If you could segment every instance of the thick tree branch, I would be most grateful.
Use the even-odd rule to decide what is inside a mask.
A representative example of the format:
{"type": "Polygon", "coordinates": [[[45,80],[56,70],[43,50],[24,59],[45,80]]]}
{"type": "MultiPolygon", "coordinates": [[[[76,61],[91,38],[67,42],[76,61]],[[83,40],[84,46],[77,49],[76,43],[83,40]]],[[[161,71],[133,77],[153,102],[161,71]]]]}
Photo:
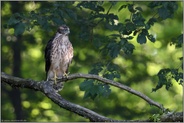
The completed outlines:
{"type": "Polygon", "coordinates": [[[1,82],[9,84],[10,86],[17,87],[27,88],[32,89],[43,92],[46,96],[61,107],[75,113],[79,115],[87,118],[91,121],[102,122],[111,122],[116,121],[118,120],[113,120],[109,118],[107,118],[96,113],[90,110],[79,105],[74,104],[68,101],[63,98],[55,91],[53,87],[52,82],[48,81],[43,81],[39,82],[28,79],[24,79],[16,77],[11,76],[6,74],[2,72],[1,75],[1,82]]]}
{"type": "MultiPolygon", "coordinates": [[[[29,79],[24,79],[8,75],[2,72],[1,75],[1,82],[8,84],[13,87],[17,87],[34,89],[35,90],[40,91],[43,93],[55,103],[59,105],[60,107],[75,113],[79,115],[87,118],[91,121],[102,122],[116,122],[119,120],[114,120],[100,115],[95,112],[76,104],[74,104],[68,101],[63,98],[54,90],[53,86],[53,82],[49,81],[43,81],[39,82],[29,79]]],[[[111,85],[122,89],[127,91],[135,95],[140,97],[145,100],[150,104],[155,106],[163,110],[164,110],[163,106],[156,102],[155,102],[143,94],[134,90],[129,87],[114,81],[103,78],[96,75],[84,74],[72,74],[65,78],[63,79],[66,81],[79,78],[94,79],[111,85]]],[[[178,113],[172,114],[167,114],[160,117],[161,121],[170,121],[183,121],[183,119],[182,112],[178,113]],[[172,116],[172,119],[168,119],[171,118],[172,116]]],[[[132,121],[134,122],[147,122],[152,120],[138,120],[136,121],[132,121]]],[[[126,122],[126,120],[123,121],[126,122]]],[[[130,122],[132,122],[131,121],[127,121],[130,122]]]]}
{"type": "Polygon", "coordinates": [[[183,112],[178,112],[174,113],[170,113],[164,114],[161,116],[160,121],[165,122],[174,122],[178,121],[183,122],[183,112]]]}

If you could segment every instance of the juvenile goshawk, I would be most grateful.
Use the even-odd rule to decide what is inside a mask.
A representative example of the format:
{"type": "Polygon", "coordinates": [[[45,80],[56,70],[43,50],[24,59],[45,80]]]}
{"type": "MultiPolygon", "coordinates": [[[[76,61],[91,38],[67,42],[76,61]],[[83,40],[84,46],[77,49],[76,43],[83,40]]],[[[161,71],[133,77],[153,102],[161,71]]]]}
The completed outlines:
{"type": "MultiPolygon", "coordinates": [[[[54,37],[50,40],[49,40],[45,49],[45,69],[47,78],[47,82],[49,80],[54,80],[55,86],[57,82],[57,78],[62,78],[63,76],[67,76],[68,70],[68,68],[71,63],[73,56],[73,48],[68,36],[70,32],[70,28],[65,25],[63,25],[59,27],[54,37]]],[[[55,88],[57,90],[62,88],[64,83],[61,83],[61,87],[55,88]]]]}

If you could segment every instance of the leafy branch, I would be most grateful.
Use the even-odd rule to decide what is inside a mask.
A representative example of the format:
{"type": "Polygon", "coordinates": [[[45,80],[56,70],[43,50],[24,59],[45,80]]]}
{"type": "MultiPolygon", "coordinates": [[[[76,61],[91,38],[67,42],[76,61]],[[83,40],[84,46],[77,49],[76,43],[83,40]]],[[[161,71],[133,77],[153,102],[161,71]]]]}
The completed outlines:
{"type": "Polygon", "coordinates": [[[117,82],[115,82],[111,80],[103,78],[97,75],[88,74],[84,74],[78,73],[76,74],[72,74],[69,76],[67,77],[69,78],[65,78],[65,82],[66,81],[79,78],[94,79],[102,82],[116,87],[124,90],[137,96],[143,99],[149,103],[151,105],[153,105],[159,108],[164,111],[165,111],[165,108],[163,107],[164,106],[154,101],[145,95],[140,92],[137,91],[127,86],[117,82]]]}

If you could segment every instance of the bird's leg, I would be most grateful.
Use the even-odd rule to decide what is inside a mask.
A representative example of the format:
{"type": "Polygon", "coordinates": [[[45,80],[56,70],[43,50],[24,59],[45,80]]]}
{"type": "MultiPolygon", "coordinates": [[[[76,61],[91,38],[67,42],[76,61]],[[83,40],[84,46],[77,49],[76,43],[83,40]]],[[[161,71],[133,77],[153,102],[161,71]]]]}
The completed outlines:
{"type": "Polygon", "coordinates": [[[49,79],[55,82],[53,83],[56,84],[57,84],[57,78],[55,70],[54,72],[54,77],[49,79]]]}
{"type": "Polygon", "coordinates": [[[54,84],[57,84],[57,79],[56,72],[54,72],[54,84]]]}

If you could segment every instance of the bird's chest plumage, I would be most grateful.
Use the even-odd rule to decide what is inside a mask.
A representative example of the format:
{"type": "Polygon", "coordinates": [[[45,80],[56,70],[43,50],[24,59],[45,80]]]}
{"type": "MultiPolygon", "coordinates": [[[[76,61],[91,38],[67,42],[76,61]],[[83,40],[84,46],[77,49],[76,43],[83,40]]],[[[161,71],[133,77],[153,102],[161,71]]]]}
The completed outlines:
{"type": "Polygon", "coordinates": [[[71,44],[68,39],[68,38],[63,36],[59,36],[55,38],[52,44],[51,55],[51,64],[53,68],[53,69],[57,69],[62,68],[68,64],[70,60],[69,53],[68,55],[69,51],[69,47],[71,44]]]}

